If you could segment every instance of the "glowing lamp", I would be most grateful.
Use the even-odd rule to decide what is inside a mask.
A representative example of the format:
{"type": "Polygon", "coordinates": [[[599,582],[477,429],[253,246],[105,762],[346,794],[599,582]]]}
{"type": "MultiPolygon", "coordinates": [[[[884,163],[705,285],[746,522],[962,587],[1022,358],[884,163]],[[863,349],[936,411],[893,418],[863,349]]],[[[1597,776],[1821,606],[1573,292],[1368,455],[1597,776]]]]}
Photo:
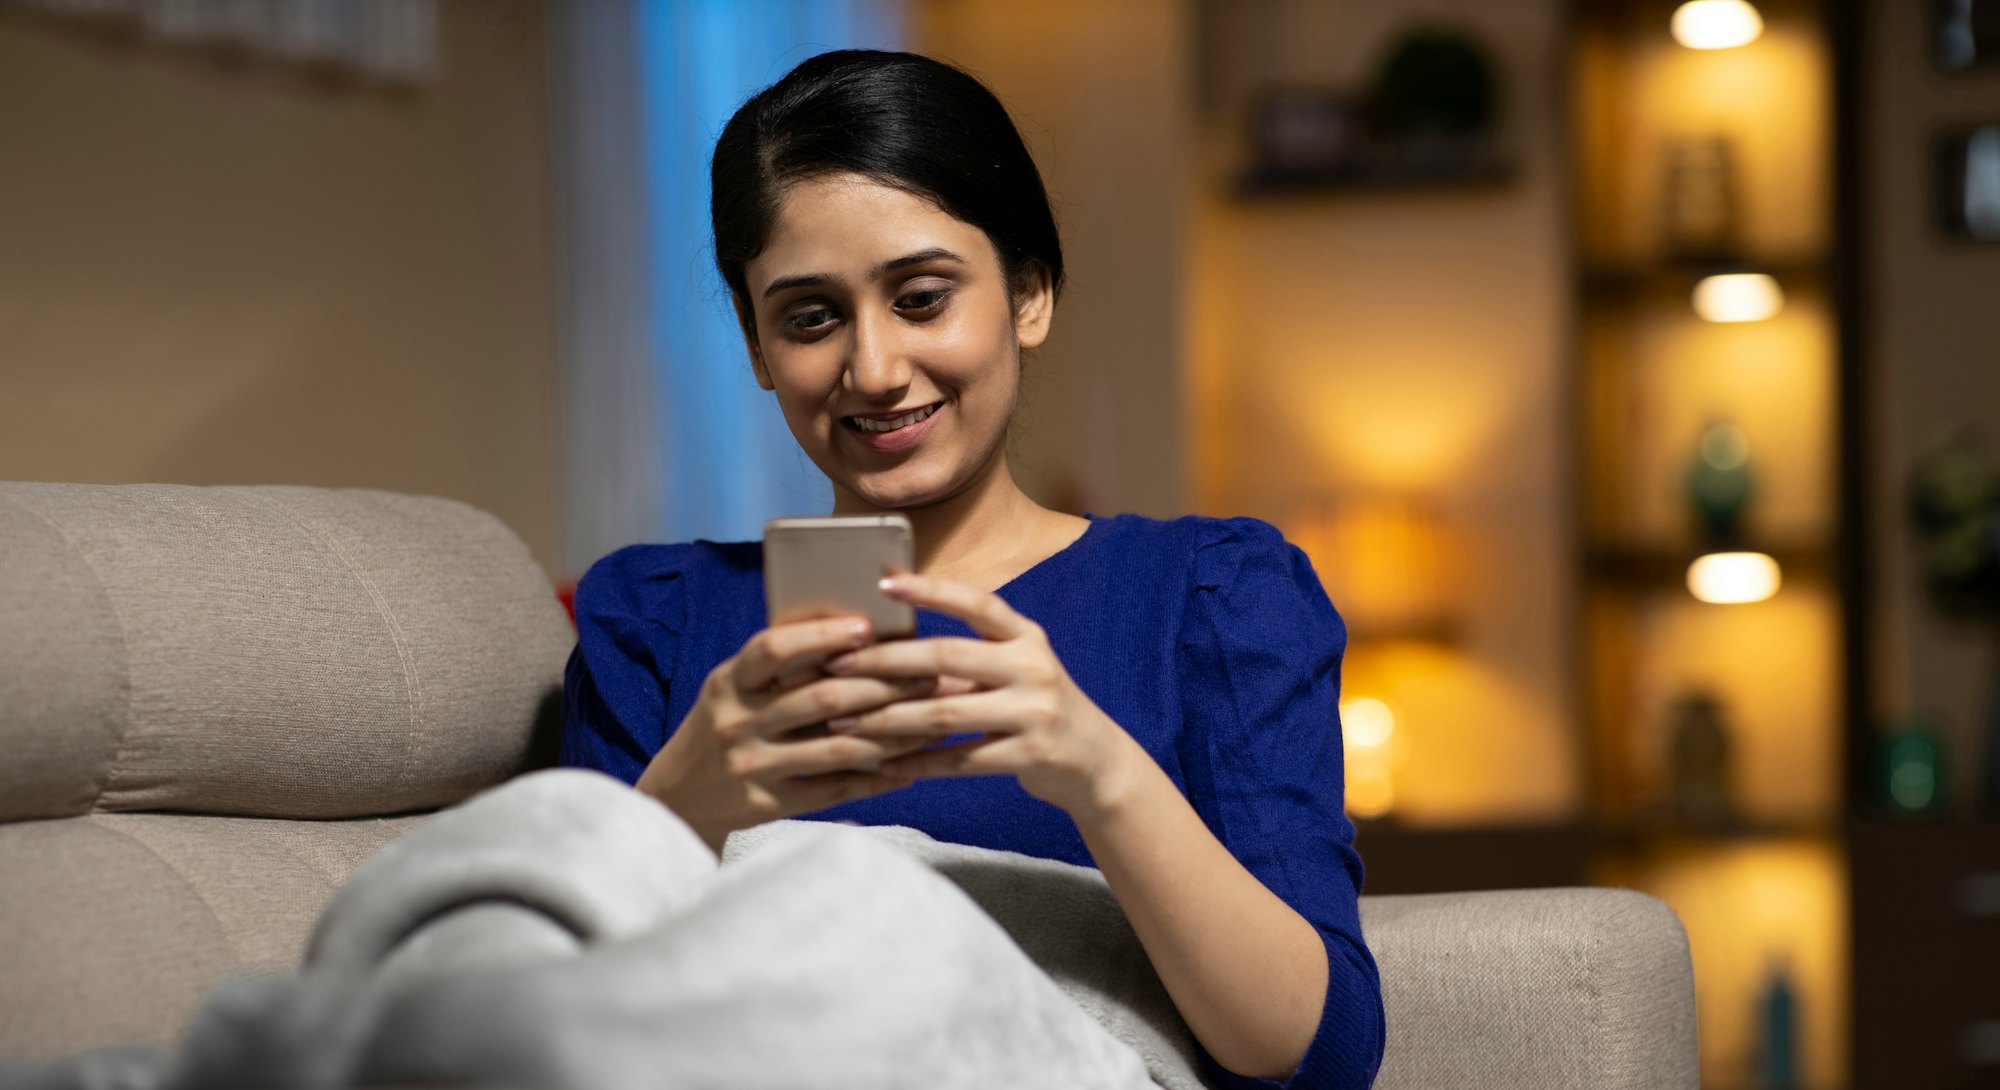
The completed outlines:
{"type": "Polygon", "coordinates": [[[1438,518],[1425,504],[1409,499],[1378,496],[1351,496],[1305,508],[1286,527],[1286,536],[1307,554],[1356,641],[1384,638],[1449,639],[1453,624],[1452,581],[1446,541],[1438,518]]]}
{"type": "Polygon", "coordinates": [[[1771,556],[1753,552],[1725,552],[1703,555],[1693,562],[1687,572],[1687,586],[1697,599],[1710,604],[1745,604],[1769,599],[1779,589],[1781,582],[1780,567],[1771,556]]]}
{"type": "Polygon", "coordinates": [[[1369,819],[1381,817],[1393,808],[1395,800],[1394,765],[1396,749],[1396,713],[1388,703],[1371,696],[1342,701],[1340,706],[1346,775],[1345,794],[1346,810],[1355,817],[1369,819]]]}
{"type": "Polygon", "coordinates": [[[1707,321],[1719,323],[1753,322],[1769,319],[1781,311],[1784,304],[1783,291],[1774,277],[1762,273],[1732,273],[1707,276],[1697,283],[1692,293],[1692,305],[1697,314],[1707,321]]]}
{"type": "Polygon", "coordinates": [[[1763,22],[1755,7],[1746,0],[1692,0],[1679,6],[1672,17],[1671,28],[1674,38],[1684,47],[1706,50],[1734,48],[1755,41],[1762,34],[1763,22]]]}

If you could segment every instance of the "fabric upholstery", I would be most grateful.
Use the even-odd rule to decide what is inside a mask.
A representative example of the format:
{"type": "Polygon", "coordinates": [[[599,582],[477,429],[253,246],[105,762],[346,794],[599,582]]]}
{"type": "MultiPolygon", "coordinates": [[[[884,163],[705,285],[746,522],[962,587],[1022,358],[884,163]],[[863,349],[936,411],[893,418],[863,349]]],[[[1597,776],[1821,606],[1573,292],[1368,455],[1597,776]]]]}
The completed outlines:
{"type": "Polygon", "coordinates": [[[1692,971],[1685,932],[1670,907],[1645,894],[1619,889],[1546,889],[1538,890],[1361,898],[1364,931],[1381,970],[1389,1036],[1376,1090],[1518,1087],[1545,1090],[1694,1090],[1698,1082],[1692,971]]]}
{"type": "MultiPolygon", "coordinates": [[[[452,501],[352,490],[0,484],[0,922],[0,1058],[35,1058],[127,1042],[172,1043],[214,985],[244,973],[294,971],[323,904],[361,862],[425,819],[412,813],[452,803],[537,762],[537,728],[549,726],[573,632],[544,575],[516,538],[493,517],[452,501]]],[[[1361,898],[1362,926],[1381,970],[1389,1039],[1378,1087],[1406,1088],[1694,1087],[1694,1000],[1685,936],[1669,908],[1645,896],[1614,889],[1361,898]]]]}
{"type": "Polygon", "coordinates": [[[277,487],[98,486],[6,483],[0,489],[0,689],[0,820],[55,817],[95,810],[163,810],[302,818],[351,817],[435,808],[527,768],[538,728],[552,732],[559,712],[561,669],[574,634],[547,578],[515,536],[493,517],[458,502],[370,491],[277,487]]]}
{"type": "Polygon", "coordinates": [[[286,973],[297,968],[317,914],[335,889],[359,864],[424,820],[418,817],[319,822],[181,815],[99,813],[77,818],[0,824],[0,960],[0,1057],[51,1057],[90,1047],[137,1041],[166,1044],[178,1036],[208,990],[223,979],[245,973],[286,973]]]}

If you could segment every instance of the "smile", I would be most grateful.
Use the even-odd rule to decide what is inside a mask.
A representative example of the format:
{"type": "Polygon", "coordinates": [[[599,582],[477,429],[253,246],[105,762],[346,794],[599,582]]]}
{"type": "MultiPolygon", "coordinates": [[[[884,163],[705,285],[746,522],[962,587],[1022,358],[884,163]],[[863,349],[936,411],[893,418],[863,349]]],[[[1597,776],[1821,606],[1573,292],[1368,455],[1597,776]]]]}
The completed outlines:
{"type": "Polygon", "coordinates": [[[843,421],[850,427],[865,433],[884,433],[894,431],[920,423],[928,418],[941,406],[940,402],[890,418],[882,418],[855,416],[844,417],[843,421]]]}

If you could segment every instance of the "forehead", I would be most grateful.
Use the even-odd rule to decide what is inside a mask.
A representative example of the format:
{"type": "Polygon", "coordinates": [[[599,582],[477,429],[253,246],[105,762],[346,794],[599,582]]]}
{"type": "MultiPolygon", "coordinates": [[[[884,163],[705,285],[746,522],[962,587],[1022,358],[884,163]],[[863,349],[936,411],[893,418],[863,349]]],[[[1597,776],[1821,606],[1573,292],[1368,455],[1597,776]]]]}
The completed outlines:
{"type": "Polygon", "coordinates": [[[748,263],[746,271],[754,289],[774,278],[809,274],[850,274],[875,268],[885,261],[929,248],[945,248],[975,261],[983,256],[997,263],[997,254],[981,229],[954,217],[929,200],[858,175],[840,174],[807,178],[786,187],[770,236],[762,252],[748,263]]]}

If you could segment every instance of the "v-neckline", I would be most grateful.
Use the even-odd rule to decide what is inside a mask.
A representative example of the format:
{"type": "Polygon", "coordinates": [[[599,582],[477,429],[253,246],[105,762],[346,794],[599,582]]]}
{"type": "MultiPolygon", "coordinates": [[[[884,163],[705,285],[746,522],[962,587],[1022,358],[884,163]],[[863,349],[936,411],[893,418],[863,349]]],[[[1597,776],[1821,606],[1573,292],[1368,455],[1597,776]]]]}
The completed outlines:
{"type": "MultiPolygon", "coordinates": [[[[1114,519],[1086,514],[1089,524],[1082,534],[1060,549],[1043,558],[1011,579],[993,592],[1012,605],[1017,605],[1015,597],[1034,580],[1053,569],[1061,562],[1076,555],[1086,544],[1102,532],[1114,519]]],[[[950,614],[921,607],[917,612],[917,633],[921,636],[950,635],[975,635],[975,631],[967,622],[950,614]]]]}
{"type": "Polygon", "coordinates": [[[1007,593],[1032,576],[1050,566],[1055,562],[1077,550],[1110,520],[1086,513],[1083,517],[1088,521],[1083,532],[1059,549],[1037,561],[1008,580],[992,592],[1006,598],[1007,593]]]}

